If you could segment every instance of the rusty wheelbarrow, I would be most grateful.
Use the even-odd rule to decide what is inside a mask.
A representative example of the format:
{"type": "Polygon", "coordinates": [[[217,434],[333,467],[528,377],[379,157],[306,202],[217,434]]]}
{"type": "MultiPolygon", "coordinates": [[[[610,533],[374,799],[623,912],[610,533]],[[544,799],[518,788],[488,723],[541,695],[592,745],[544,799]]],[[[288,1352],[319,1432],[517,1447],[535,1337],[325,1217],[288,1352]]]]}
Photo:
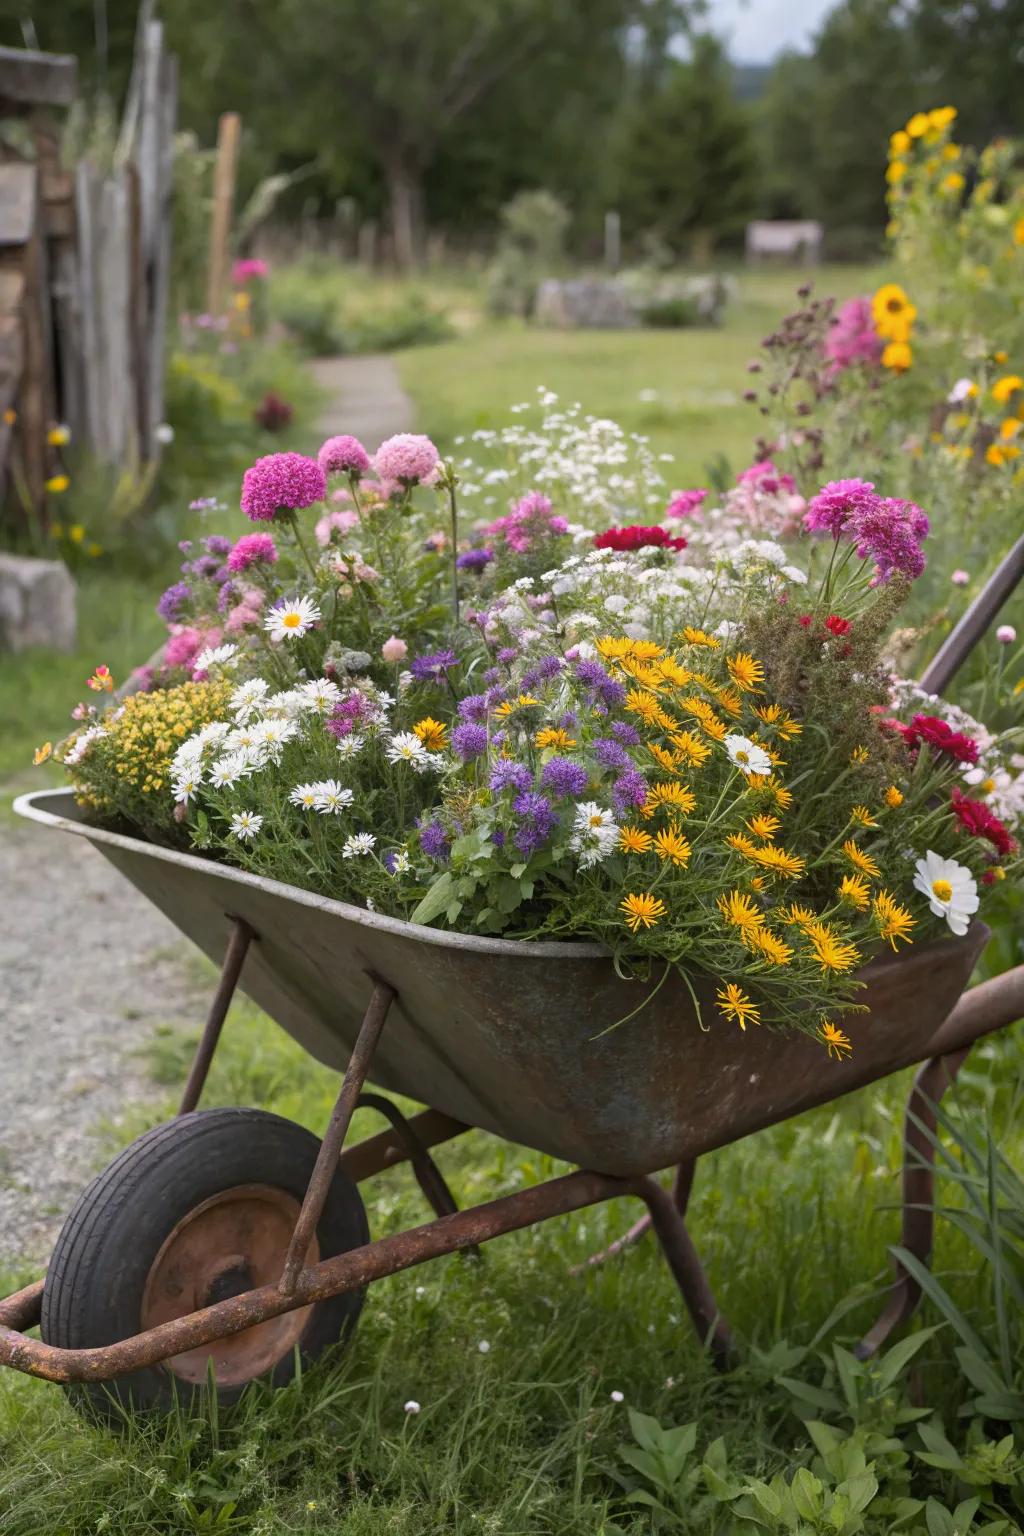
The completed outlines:
{"type": "MultiPolygon", "coordinates": [[[[689,990],[675,977],[662,986],[620,980],[602,948],[586,943],[520,943],[420,928],[210,861],[86,824],[69,790],[23,795],[14,807],[23,816],[85,837],[223,969],[175,1119],[137,1139],[85,1189],[61,1230],[46,1278],[0,1302],[0,1364],[67,1385],[102,1412],[116,1401],[160,1409],[215,1377],[218,1394],[228,1402],[259,1376],[279,1383],[352,1328],[369,1282],[531,1224],[623,1195],[640,1200],[652,1227],[700,1336],[721,1364],[730,1359],[731,1337],[684,1223],[697,1156],[921,1062],[907,1111],[902,1244],[925,1262],[930,1254],[934,1107],[976,1040],[1024,1017],[1024,966],[964,991],[988,935],[985,927],[868,964],[852,1058],[832,1062],[809,1037],[770,1030],[700,1030],[689,990]],[[344,1074],[324,1140],[277,1116],[248,1109],[196,1110],[232,995],[238,985],[318,1060],[344,1074]],[[429,1150],[474,1126],[573,1164],[576,1171],[461,1212],[429,1150]],[[358,1184],[402,1160],[409,1161],[435,1219],[372,1242],[358,1184]],[[353,1112],[361,1105],[380,1112],[388,1128],[366,1142],[344,1146],[353,1112]],[[366,1082],[430,1106],[411,1118],[366,1082]],[[608,1031],[652,993],[637,1024],[608,1031]],[[672,1192],[652,1175],[675,1165],[672,1192]]],[[[999,605],[1024,563],[1023,539],[938,656],[924,682],[941,688],[999,605]]],[[[920,1293],[911,1275],[899,1269],[888,1303],[858,1350],[870,1356],[912,1311],[920,1293]]],[[[716,981],[708,977],[695,991],[709,1010],[716,981]]]]}

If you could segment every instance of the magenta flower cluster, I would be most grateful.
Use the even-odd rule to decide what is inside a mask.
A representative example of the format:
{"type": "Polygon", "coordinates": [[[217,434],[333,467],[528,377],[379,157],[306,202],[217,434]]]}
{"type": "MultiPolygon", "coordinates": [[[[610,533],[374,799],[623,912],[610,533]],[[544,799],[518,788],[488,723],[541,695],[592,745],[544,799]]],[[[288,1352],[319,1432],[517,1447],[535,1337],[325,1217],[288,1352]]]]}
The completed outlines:
{"type": "Polygon", "coordinates": [[[228,554],[226,563],[229,570],[236,573],[247,569],[254,565],[268,565],[276,563],[279,557],[273,538],[268,534],[258,532],[240,537],[228,554]]]}
{"type": "Polygon", "coordinates": [[[261,457],[244,473],[240,508],[253,521],[270,521],[323,500],[326,495],[326,481],[324,471],[315,460],[295,452],[281,452],[261,457]]]}
{"type": "Polygon", "coordinates": [[[759,492],[769,495],[774,495],[781,492],[796,493],[796,483],[790,474],[780,471],[770,459],[756,462],[737,475],[737,485],[747,485],[759,492]]]}
{"type": "Polygon", "coordinates": [[[898,574],[912,580],[922,575],[926,562],[921,546],[930,529],[929,517],[915,503],[897,498],[880,498],[871,482],[858,479],[848,479],[828,483],[810,502],[804,520],[807,530],[852,542],[860,559],[875,561],[873,584],[885,583],[898,574]]]}
{"type": "Polygon", "coordinates": [[[708,489],[693,489],[676,492],[668,504],[663,515],[667,519],[680,518],[691,515],[700,509],[708,494],[708,489]]]}
{"type": "Polygon", "coordinates": [[[337,435],[329,438],[322,444],[317,455],[317,462],[325,475],[336,472],[348,474],[359,479],[370,470],[370,458],[361,442],[356,437],[349,435],[337,435]]]}
{"type": "Polygon", "coordinates": [[[824,344],[824,349],[835,373],[860,363],[877,364],[881,359],[883,344],[875,329],[871,300],[866,297],[855,297],[846,301],[839,310],[824,344]]]}
{"type": "Polygon", "coordinates": [[[417,483],[429,483],[434,476],[439,463],[438,451],[432,441],[425,435],[404,433],[393,436],[382,443],[374,456],[373,464],[377,474],[384,481],[396,481],[407,487],[417,483]]]}
{"type": "Polygon", "coordinates": [[[527,554],[537,541],[551,536],[565,534],[569,528],[565,517],[554,514],[550,500],[539,491],[530,491],[517,502],[510,513],[492,522],[483,530],[486,535],[502,535],[506,544],[515,554],[527,554]]]}

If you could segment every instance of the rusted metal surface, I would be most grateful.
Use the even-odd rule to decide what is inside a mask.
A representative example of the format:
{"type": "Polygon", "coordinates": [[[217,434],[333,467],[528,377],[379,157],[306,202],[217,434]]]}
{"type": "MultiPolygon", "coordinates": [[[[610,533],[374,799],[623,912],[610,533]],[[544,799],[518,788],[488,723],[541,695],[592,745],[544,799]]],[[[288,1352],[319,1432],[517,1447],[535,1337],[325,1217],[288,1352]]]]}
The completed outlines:
{"type": "Polygon", "coordinates": [[[454,1213],[458,1207],[449,1187],[437,1165],[418,1136],[413,1125],[391,1101],[375,1093],[362,1093],[356,1107],[372,1108],[388,1120],[397,1139],[404,1149],[404,1158],[410,1162],[422,1193],[437,1216],[454,1213]]]}
{"type": "Polygon", "coordinates": [[[219,981],[193,1061],[178,1112],[181,1116],[196,1109],[201,1095],[228,1010],[237,986],[247,952],[256,934],[242,918],[231,917],[232,926],[219,981]]]}
{"type": "MultiPolygon", "coordinates": [[[[648,1211],[620,1237],[601,1250],[590,1255],[583,1264],[573,1267],[569,1273],[576,1275],[584,1273],[587,1269],[597,1267],[622,1253],[639,1241],[650,1229],[652,1224],[651,1215],[648,1211]]],[[[672,1200],[681,1219],[685,1218],[695,1174],[696,1161],[678,1165],[673,1179],[672,1200]]]]}
{"type": "MultiPolygon", "coordinates": [[[[409,1157],[409,1150],[395,1130],[389,1130],[358,1143],[342,1152],[340,1159],[341,1166],[354,1183],[360,1183],[380,1172],[404,1161],[409,1157]]],[[[436,1110],[425,1110],[407,1120],[406,1125],[424,1150],[446,1142],[467,1132],[471,1127],[436,1110]]]]}
{"type": "MultiPolygon", "coordinates": [[[[929,1262],[932,1248],[934,1221],[933,1205],[935,1148],[931,1139],[937,1127],[935,1107],[948,1087],[953,1083],[969,1052],[968,1046],[948,1055],[937,1057],[926,1063],[917,1073],[907,1107],[904,1130],[904,1161],[902,1179],[903,1204],[901,1245],[924,1264],[929,1262]]],[[[874,1325],[855,1348],[854,1353],[862,1360],[873,1356],[896,1328],[909,1319],[920,1300],[921,1290],[917,1281],[897,1262],[896,1278],[883,1311],[874,1325]]]]}
{"type": "Polygon", "coordinates": [[[21,1332],[37,1326],[40,1320],[44,1281],[40,1279],[29,1286],[0,1300],[0,1326],[21,1332]]]}
{"type": "Polygon", "coordinates": [[[352,1052],[329,1124],[325,1133],[295,1227],[280,1280],[280,1289],[287,1297],[294,1293],[299,1275],[305,1263],[337,1169],[343,1144],[382,1033],[389,1010],[396,996],[394,989],[385,982],[372,977],[373,991],[352,1052]]]}
{"type": "Polygon", "coordinates": [[[1024,535],[1022,535],[1000,564],[949,635],[923,674],[920,685],[928,693],[941,694],[990,626],[1003,604],[1024,578],[1024,535]]]}
{"type": "Polygon", "coordinates": [[[701,1030],[684,983],[671,977],[635,1020],[598,1038],[639,1005],[655,985],[618,980],[607,955],[595,944],[519,943],[419,928],[206,860],[84,825],[69,791],[23,796],[16,804],[19,813],[86,836],[203,950],[219,960],[227,939],[225,912],[235,912],[262,936],[245,963],[244,990],[316,1057],[339,1071],[346,1066],[372,992],[371,972],[399,990],[370,1077],[379,1087],[420,1100],[451,1117],[579,1165],[623,1177],[677,1164],[937,1054],[938,1029],[962,991],[988,935],[978,922],[965,938],[944,940],[876,960],[862,972],[870,1015],[851,1018],[852,1058],[835,1063],[807,1036],[763,1027],[739,1037],[715,1012],[715,977],[695,983],[708,1029],[701,1030]]]}
{"type": "MultiPolygon", "coordinates": [[[[278,1280],[300,1211],[300,1201],[282,1189],[265,1185],[247,1185],[229,1189],[200,1204],[175,1226],[162,1245],[147,1276],[139,1317],[143,1332],[174,1321],[215,1303],[278,1280]]],[[[212,1362],[221,1388],[240,1386],[269,1371],[296,1347],[309,1320],[308,1306],[259,1322],[210,1346],[188,1350],[167,1359],[167,1368],[184,1381],[197,1385],[205,1381],[212,1362]]],[[[319,1247],[314,1233],[307,1258],[314,1264],[319,1260],[319,1247]]]]}
{"type": "Polygon", "coordinates": [[[703,1267],[673,1195],[651,1178],[643,1180],[644,1189],[639,1191],[647,1203],[652,1227],[659,1241],[689,1312],[699,1339],[707,1345],[717,1365],[724,1370],[733,1362],[733,1345],[730,1330],[719,1310],[703,1267]]]}

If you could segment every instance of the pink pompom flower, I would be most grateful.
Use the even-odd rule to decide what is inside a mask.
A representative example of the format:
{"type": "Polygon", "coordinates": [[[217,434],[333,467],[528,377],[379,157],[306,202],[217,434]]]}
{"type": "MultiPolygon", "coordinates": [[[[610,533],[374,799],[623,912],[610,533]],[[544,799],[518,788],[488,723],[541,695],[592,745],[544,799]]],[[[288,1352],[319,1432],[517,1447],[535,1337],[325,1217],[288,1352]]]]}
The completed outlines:
{"type": "Polygon", "coordinates": [[[397,663],[404,659],[408,653],[408,646],[406,642],[393,634],[384,643],[381,648],[381,656],[387,663],[397,663]]]}
{"type": "Polygon", "coordinates": [[[825,354],[831,362],[833,374],[859,363],[876,364],[880,362],[884,345],[875,328],[871,299],[864,297],[855,297],[848,300],[840,307],[824,345],[825,354]]]}
{"type": "Polygon", "coordinates": [[[276,563],[279,557],[275,543],[270,535],[263,533],[254,533],[242,536],[228,553],[226,563],[229,570],[236,573],[245,570],[254,565],[268,565],[276,563]]]}
{"type": "Polygon", "coordinates": [[[232,270],[232,282],[235,287],[243,287],[252,280],[265,280],[269,274],[269,265],[265,260],[258,258],[240,258],[235,261],[232,270]]]}
{"type": "Polygon", "coordinates": [[[283,520],[294,512],[323,500],[326,494],[326,479],[323,471],[315,460],[295,452],[281,452],[261,457],[244,473],[240,508],[253,521],[283,520]]]}
{"type": "Polygon", "coordinates": [[[373,464],[377,474],[383,481],[394,480],[407,487],[417,483],[428,483],[435,475],[439,462],[439,454],[433,442],[425,435],[404,433],[393,436],[382,443],[374,457],[373,464]]]}
{"type": "Polygon", "coordinates": [[[356,437],[349,435],[337,435],[329,438],[323,443],[317,454],[317,461],[325,475],[336,472],[345,473],[360,479],[370,468],[370,458],[361,442],[356,437]]]}

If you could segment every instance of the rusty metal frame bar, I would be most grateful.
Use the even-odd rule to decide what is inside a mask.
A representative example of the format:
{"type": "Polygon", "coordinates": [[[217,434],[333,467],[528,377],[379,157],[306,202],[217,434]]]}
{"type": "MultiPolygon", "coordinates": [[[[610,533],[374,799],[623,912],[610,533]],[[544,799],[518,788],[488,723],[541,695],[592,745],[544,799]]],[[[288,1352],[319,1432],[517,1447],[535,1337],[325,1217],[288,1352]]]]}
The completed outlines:
{"type": "Polygon", "coordinates": [[[225,1019],[236,989],[250,944],[259,937],[241,917],[231,917],[232,927],[219,980],[194,1057],[178,1111],[179,1116],[195,1110],[204,1087],[225,1019]]]}
{"type": "Polygon", "coordinates": [[[373,1109],[388,1121],[394,1134],[403,1149],[403,1159],[410,1162],[414,1175],[425,1198],[437,1216],[452,1214],[458,1210],[458,1205],[440,1169],[419,1137],[413,1124],[392,1101],[380,1094],[362,1092],[355,1107],[373,1109]]]}

